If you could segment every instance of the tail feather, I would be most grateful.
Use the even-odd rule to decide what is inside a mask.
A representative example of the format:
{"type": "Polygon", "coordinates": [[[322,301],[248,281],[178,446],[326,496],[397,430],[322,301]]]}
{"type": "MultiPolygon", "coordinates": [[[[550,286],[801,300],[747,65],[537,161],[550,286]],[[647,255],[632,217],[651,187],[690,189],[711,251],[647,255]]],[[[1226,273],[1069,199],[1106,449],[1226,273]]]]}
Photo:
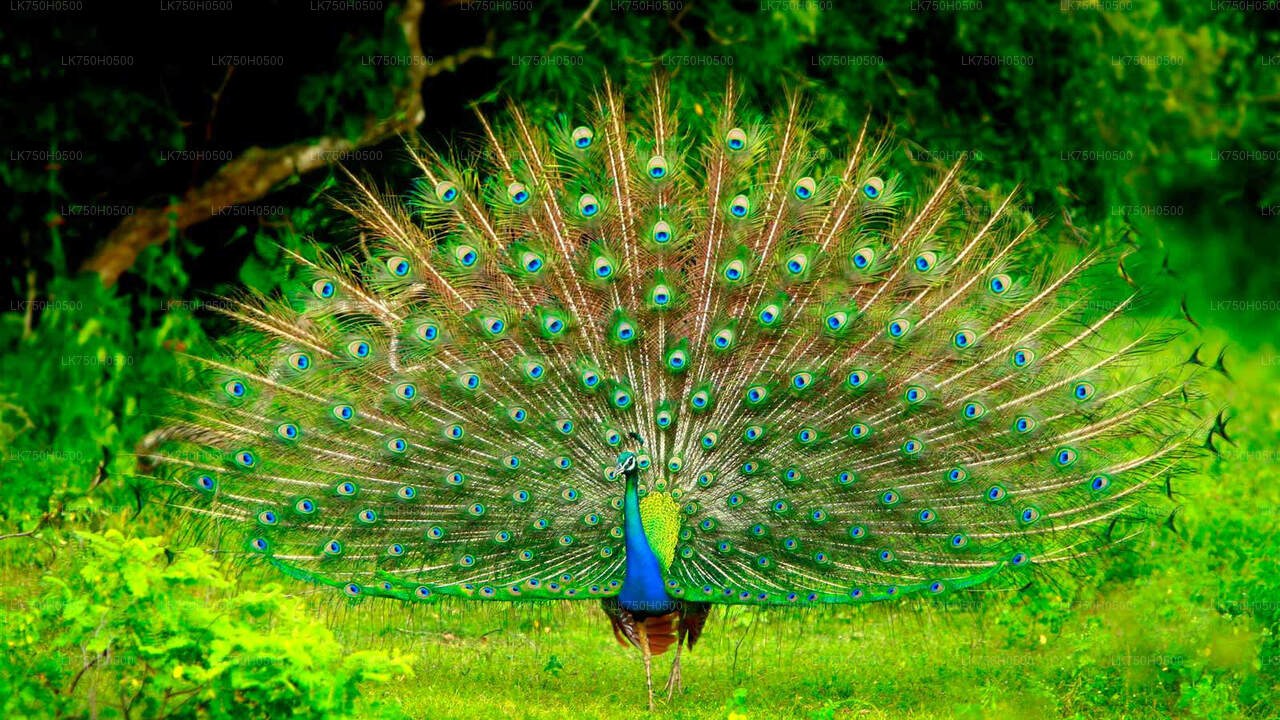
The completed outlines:
{"type": "MultiPolygon", "coordinates": [[[[1039,264],[1026,251],[1043,237],[1044,223],[1015,212],[1016,191],[987,201],[968,186],[961,162],[944,169],[915,202],[904,177],[890,171],[893,144],[864,121],[847,157],[831,161],[817,144],[800,95],[788,94],[768,121],[750,116],[732,82],[721,99],[679,108],[660,77],[633,98],[606,79],[583,111],[546,122],[512,103],[503,122],[481,116],[485,150],[480,166],[416,144],[406,151],[421,179],[401,196],[352,175],[349,197],[336,201],[355,221],[358,248],[350,253],[289,253],[300,282],[282,299],[246,294],[224,310],[241,328],[218,358],[194,360],[198,386],[175,397],[169,428],[154,435],[142,451],[176,487],[173,503],[239,546],[228,550],[347,593],[424,601],[443,595],[510,600],[614,596],[623,578],[622,488],[610,468],[630,433],[642,436],[645,491],[668,493],[684,517],[666,579],[669,593],[688,603],[858,602],[979,587],[1021,587],[1036,572],[1132,538],[1153,519],[1169,474],[1226,431],[1226,421],[1197,422],[1196,373],[1211,369],[1198,356],[1161,370],[1159,354],[1177,335],[1130,318],[1142,295],[1115,248],[1055,253],[1039,264]]],[[[671,625],[651,620],[654,637],[674,637],[671,625]]]]}

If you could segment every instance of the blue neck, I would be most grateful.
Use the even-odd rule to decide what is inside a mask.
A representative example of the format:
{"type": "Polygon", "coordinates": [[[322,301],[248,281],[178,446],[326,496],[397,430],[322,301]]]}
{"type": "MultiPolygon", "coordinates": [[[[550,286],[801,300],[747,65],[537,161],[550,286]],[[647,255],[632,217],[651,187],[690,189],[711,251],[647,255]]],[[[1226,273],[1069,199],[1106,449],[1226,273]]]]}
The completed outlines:
{"type": "Polygon", "coordinates": [[[618,598],[621,606],[632,612],[663,614],[674,609],[674,604],[666,593],[660,565],[644,533],[640,515],[636,480],[634,474],[629,474],[626,479],[626,488],[624,498],[624,538],[626,553],[626,574],[618,598]]]}

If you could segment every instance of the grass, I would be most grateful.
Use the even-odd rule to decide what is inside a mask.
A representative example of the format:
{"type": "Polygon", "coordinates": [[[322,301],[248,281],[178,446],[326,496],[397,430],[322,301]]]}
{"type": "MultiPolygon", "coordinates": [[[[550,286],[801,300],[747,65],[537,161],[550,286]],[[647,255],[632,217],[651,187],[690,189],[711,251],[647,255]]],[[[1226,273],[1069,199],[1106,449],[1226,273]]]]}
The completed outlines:
{"type": "MultiPolygon", "coordinates": [[[[1218,404],[1231,407],[1233,445],[1221,444],[1222,457],[1206,459],[1201,472],[1178,482],[1183,506],[1173,531],[1150,532],[1126,552],[1105,556],[1085,578],[994,598],[955,596],[950,604],[910,601],[894,606],[786,611],[717,608],[697,649],[684,657],[685,693],[667,702],[662,692],[654,716],[677,718],[912,718],[1237,718],[1267,716],[1280,698],[1280,588],[1275,559],[1280,556],[1280,472],[1275,439],[1280,433],[1280,394],[1274,350],[1268,346],[1249,355],[1229,354],[1234,381],[1211,375],[1206,389],[1218,404]]],[[[595,601],[524,606],[451,602],[418,608],[378,602],[335,613],[323,598],[333,597],[304,586],[286,586],[317,614],[330,619],[344,657],[368,649],[409,656],[414,673],[385,683],[366,682],[365,694],[416,718],[607,718],[645,715],[644,672],[637,652],[617,645],[595,601]]],[[[32,539],[5,541],[0,605],[16,611],[37,587],[38,561],[47,575],[66,576],[77,560],[65,542],[48,563],[32,539]]],[[[136,533],[172,533],[158,513],[144,513],[138,526],[123,512],[110,523],[136,533]]],[[[655,661],[655,691],[665,684],[671,655],[655,661]]],[[[79,668],[80,648],[63,648],[79,668]]],[[[255,588],[257,576],[245,574],[240,585],[255,588]]]]}

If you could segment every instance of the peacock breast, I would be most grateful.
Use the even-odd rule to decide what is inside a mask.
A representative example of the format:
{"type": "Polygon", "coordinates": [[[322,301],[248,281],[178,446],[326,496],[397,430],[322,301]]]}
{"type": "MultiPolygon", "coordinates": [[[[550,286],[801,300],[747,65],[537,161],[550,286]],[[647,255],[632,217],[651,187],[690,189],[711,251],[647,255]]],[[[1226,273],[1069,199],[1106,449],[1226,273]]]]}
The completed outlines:
{"type": "Polygon", "coordinates": [[[639,508],[643,530],[649,545],[664,572],[672,566],[681,527],[681,514],[679,506],[673,497],[667,492],[653,491],[640,500],[639,508]]]}

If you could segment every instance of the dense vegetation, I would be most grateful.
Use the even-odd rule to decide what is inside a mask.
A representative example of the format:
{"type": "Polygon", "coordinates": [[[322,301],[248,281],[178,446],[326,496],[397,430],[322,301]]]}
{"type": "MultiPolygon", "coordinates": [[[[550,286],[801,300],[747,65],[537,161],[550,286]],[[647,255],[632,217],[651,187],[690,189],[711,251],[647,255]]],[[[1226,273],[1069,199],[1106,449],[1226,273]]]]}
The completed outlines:
{"type": "MultiPolygon", "coordinates": [[[[1159,292],[1143,312],[1186,326],[1179,305],[1205,330],[1169,352],[1226,346],[1231,379],[1215,373],[1205,388],[1228,412],[1232,439],[1176,488],[1184,505],[1171,527],[1096,563],[1095,573],[1006,597],[803,615],[720,612],[685,672],[691,691],[665,712],[681,717],[1262,717],[1280,701],[1280,539],[1280,397],[1274,228],[1280,208],[1275,111],[1280,95],[1280,36],[1262,13],[1211,3],[1177,4],[1140,0],[1043,6],[986,0],[881,4],[676,2],[599,2],[573,7],[503,2],[432,6],[422,21],[422,48],[436,66],[467,46],[486,50],[426,79],[423,133],[431,142],[467,141],[477,130],[470,103],[495,111],[509,94],[543,115],[585,101],[603,71],[629,84],[663,71],[689,107],[721,89],[730,69],[759,109],[786,87],[804,90],[821,135],[842,146],[869,111],[909,142],[896,156],[905,172],[923,175],[964,155],[983,186],[999,191],[1022,184],[1027,210],[1051,219],[1050,238],[1133,240],[1159,292]]],[[[342,218],[321,199],[342,186],[334,166],[285,180],[263,199],[177,232],[145,251],[114,287],[77,270],[129,212],[173,202],[252,146],[274,147],[321,135],[354,138],[392,109],[388,88],[402,82],[409,68],[370,57],[406,57],[398,6],[381,10],[325,13],[289,7],[161,16],[158,33],[104,15],[14,10],[0,29],[7,229],[0,339],[0,607],[0,706],[12,717],[303,717],[500,715],[603,716],[643,706],[636,658],[614,645],[595,607],[335,607],[315,601],[307,588],[230,566],[196,548],[175,528],[130,453],[164,407],[161,389],[184,376],[181,351],[206,347],[226,326],[206,306],[241,283],[269,293],[289,280],[280,249],[345,241],[342,218]],[[234,67],[205,59],[232,51],[283,58],[283,64],[234,67]],[[131,66],[77,66],[68,56],[135,58],[131,66]]],[[[345,159],[393,186],[407,179],[394,138],[345,159]]]]}

